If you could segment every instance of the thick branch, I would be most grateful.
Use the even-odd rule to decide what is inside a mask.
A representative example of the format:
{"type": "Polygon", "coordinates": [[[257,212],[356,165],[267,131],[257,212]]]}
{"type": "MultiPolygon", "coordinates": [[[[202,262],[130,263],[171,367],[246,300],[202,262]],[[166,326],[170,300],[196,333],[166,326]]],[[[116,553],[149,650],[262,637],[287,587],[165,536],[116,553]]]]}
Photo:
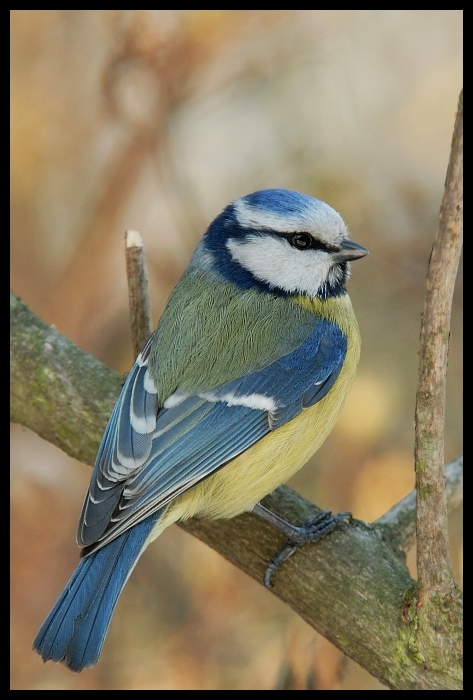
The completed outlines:
{"type": "MultiPolygon", "coordinates": [[[[390,687],[401,689],[460,689],[460,671],[459,663],[448,663],[443,667],[424,665],[412,644],[413,631],[411,622],[404,613],[408,608],[409,592],[414,584],[400,555],[383,529],[353,521],[314,546],[306,546],[282,567],[275,580],[274,593],[349,656],[390,687]]],[[[119,392],[120,378],[100,363],[78,349],[69,341],[35,317],[19,299],[11,295],[12,383],[11,387],[12,419],[31,428],[72,456],[92,464],[105,423],[119,392]]],[[[194,520],[181,525],[261,582],[267,562],[283,544],[280,534],[253,514],[245,514],[230,521],[208,522],[194,520]]],[[[317,512],[316,508],[284,486],[266,499],[265,504],[296,524],[317,512]]],[[[453,647],[456,642],[457,627],[453,624],[450,633],[453,647]]]]}
{"type": "Polygon", "coordinates": [[[78,460],[92,465],[106,424],[121,387],[122,379],[99,361],[84,352],[51,327],[42,321],[17,297],[10,293],[10,417],[13,422],[21,423],[78,460]]]}
{"type": "Polygon", "coordinates": [[[415,451],[417,506],[417,558],[418,584],[421,597],[451,591],[454,586],[449,555],[446,497],[444,483],[444,423],[446,378],[451,307],[455,280],[461,251],[462,231],[463,162],[462,158],[463,138],[463,103],[461,94],[454,132],[444,194],[441,206],[439,224],[431,255],[427,277],[426,293],[421,327],[420,346],[419,381],[416,399],[416,444],[415,451]]]}

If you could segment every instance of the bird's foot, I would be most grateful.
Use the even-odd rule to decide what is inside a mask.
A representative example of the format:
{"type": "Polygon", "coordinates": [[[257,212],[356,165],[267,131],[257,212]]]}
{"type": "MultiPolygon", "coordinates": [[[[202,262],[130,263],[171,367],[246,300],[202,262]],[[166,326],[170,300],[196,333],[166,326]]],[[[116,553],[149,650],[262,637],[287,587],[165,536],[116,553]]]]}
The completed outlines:
{"type": "Polygon", "coordinates": [[[274,557],[270,561],[267,566],[263,579],[264,585],[269,589],[273,588],[271,580],[278,570],[281,564],[288,560],[300,547],[309,542],[314,543],[321,540],[336,528],[339,522],[348,520],[351,516],[351,513],[345,512],[332,516],[331,511],[323,511],[300,526],[295,526],[289,523],[282,518],[258,503],[254,506],[253,511],[272,524],[288,536],[288,541],[285,547],[274,557]]]}

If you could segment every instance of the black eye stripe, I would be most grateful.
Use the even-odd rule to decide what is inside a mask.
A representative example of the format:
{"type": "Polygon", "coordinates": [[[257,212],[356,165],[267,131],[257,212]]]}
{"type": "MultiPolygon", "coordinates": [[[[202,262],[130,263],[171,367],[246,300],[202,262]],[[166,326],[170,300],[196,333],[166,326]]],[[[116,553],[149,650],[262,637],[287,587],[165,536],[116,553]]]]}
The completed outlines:
{"type": "Polygon", "coordinates": [[[299,250],[321,250],[327,252],[327,253],[338,252],[338,248],[326,244],[316,239],[309,233],[302,231],[286,234],[277,234],[289,241],[291,246],[299,250]]]}

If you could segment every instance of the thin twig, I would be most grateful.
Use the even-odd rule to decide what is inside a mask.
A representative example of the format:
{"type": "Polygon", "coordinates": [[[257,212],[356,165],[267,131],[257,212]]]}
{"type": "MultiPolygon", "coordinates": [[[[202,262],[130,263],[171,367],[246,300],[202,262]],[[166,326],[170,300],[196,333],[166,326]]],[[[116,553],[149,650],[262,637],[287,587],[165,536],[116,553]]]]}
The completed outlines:
{"type": "Polygon", "coordinates": [[[130,316],[133,342],[134,358],[136,358],[153,331],[148,288],[148,278],[143,243],[139,231],[129,230],[126,233],[126,264],[129,294],[130,316]]]}
{"type": "MultiPolygon", "coordinates": [[[[373,525],[389,529],[391,539],[395,541],[398,547],[407,553],[415,541],[416,535],[416,490],[414,489],[382,516],[373,523],[373,525]]],[[[461,455],[445,466],[445,471],[447,506],[449,513],[461,504],[463,495],[463,456],[461,455]]]]}
{"type": "Polygon", "coordinates": [[[417,560],[418,584],[423,596],[442,591],[447,592],[453,585],[448,543],[447,508],[444,479],[444,425],[446,377],[451,307],[455,280],[460,256],[462,239],[463,105],[461,93],[454,131],[443,199],[440,210],[439,224],[429,263],[420,338],[419,382],[416,400],[416,429],[415,452],[417,507],[417,560]]]}

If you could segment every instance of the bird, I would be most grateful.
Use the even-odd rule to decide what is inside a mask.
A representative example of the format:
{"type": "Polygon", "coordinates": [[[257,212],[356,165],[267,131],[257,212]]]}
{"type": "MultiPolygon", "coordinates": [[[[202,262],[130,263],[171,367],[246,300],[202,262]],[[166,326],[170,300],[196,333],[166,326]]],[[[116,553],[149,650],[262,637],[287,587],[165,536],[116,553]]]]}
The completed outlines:
{"type": "MultiPolygon", "coordinates": [[[[75,673],[97,663],[119,595],[143,550],[171,524],[195,516],[210,520],[227,519],[252,510],[290,536],[290,549],[308,540],[318,540],[334,528],[339,518],[325,512],[305,529],[290,525],[259,502],[301,468],[323,443],[338,418],[353,381],[360,354],[360,334],[347,289],[351,262],[363,257],[369,252],[349,238],[348,229],[340,214],[324,202],[306,194],[286,189],[262,189],[231,202],[209,225],[184,272],[171,293],[159,323],[130,370],[104,432],[79,521],[76,543],[82,548],[78,566],[36,636],[32,647],[44,659],[62,663],[75,673]]],[[[269,563],[265,582],[269,588],[271,575],[289,555],[287,551],[269,563]]]]}

